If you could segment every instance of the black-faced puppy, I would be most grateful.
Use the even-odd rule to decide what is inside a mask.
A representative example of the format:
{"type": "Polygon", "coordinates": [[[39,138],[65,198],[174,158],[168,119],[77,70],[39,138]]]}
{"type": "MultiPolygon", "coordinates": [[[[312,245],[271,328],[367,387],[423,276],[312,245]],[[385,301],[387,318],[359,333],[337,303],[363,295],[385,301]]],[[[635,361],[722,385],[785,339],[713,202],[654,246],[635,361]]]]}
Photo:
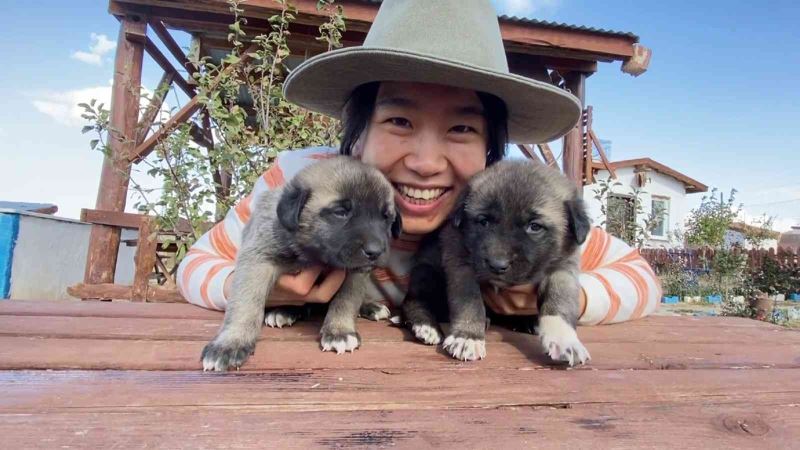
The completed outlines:
{"type": "Polygon", "coordinates": [[[362,291],[370,270],[384,263],[388,255],[390,235],[398,236],[401,229],[400,217],[395,207],[393,188],[379,171],[356,160],[346,157],[334,157],[311,165],[301,170],[285,187],[264,193],[254,204],[251,219],[243,231],[242,243],[233,273],[232,290],[222,326],[216,337],[202,351],[203,370],[225,371],[230,367],[240,367],[253,352],[264,320],[265,302],[280,275],[315,265],[346,269],[348,273],[345,283],[331,302],[321,332],[322,350],[353,351],[361,342],[356,330],[355,320],[364,297],[362,291]]]}
{"type": "MultiPolygon", "coordinates": [[[[453,357],[463,360],[475,360],[485,357],[485,334],[486,314],[480,288],[480,284],[489,284],[499,288],[531,283],[538,287],[539,326],[537,330],[543,347],[552,360],[582,363],[589,359],[589,353],[578,339],[575,329],[579,314],[579,245],[585,241],[590,223],[576,188],[557,170],[525,161],[505,161],[496,164],[472,178],[448,225],[440,232],[441,260],[446,280],[447,300],[451,325],[449,334],[444,340],[444,347],[453,357]]],[[[420,311],[428,301],[412,301],[410,308],[404,305],[407,321],[419,340],[433,342],[439,332],[432,315],[420,311]],[[413,320],[408,318],[410,309],[413,320]]]]}

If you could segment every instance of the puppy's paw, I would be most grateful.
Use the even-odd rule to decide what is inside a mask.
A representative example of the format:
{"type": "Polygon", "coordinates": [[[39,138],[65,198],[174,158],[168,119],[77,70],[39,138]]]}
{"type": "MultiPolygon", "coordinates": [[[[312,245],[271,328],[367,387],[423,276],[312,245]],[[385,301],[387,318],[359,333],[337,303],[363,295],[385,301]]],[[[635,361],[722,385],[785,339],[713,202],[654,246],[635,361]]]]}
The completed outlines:
{"type": "Polygon", "coordinates": [[[541,344],[545,352],[553,361],[566,362],[571,366],[578,364],[583,364],[591,359],[589,352],[580,341],[574,328],[562,318],[559,316],[541,316],[539,319],[539,325],[537,331],[540,338],[541,344]]]}
{"type": "Polygon", "coordinates": [[[340,332],[342,333],[323,331],[321,334],[321,340],[320,342],[322,351],[334,351],[338,354],[342,354],[348,352],[353,352],[360,346],[361,338],[357,332],[340,332]]]}
{"type": "Polygon", "coordinates": [[[438,345],[442,340],[442,333],[437,327],[427,324],[414,324],[411,329],[417,340],[428,345],[438,345]]]}
{"type": "Polygon", "coordinates": [[[457,359],[464,361],[473,361],[485,358],[486,354],[485,339],[482,337],[466,335],[466,334],[455,333],[448,335],[443,344],[443,348],[452,356],[457,359]]]}
{"type": "Polygon", "coordinates": [[[289,308],[274,308],[266,312],[265,319],[265,325],[274,328],[280,328],[292,326],[296,321],[300,319],[301,315],[299,311],[289,308]]]}
{"type": "Polygon", "coordinates": [[[365,303],[360,307],[359,314],[360,316],[369,320],[376,321],[384,320],[389,318],[391,314],[390,309],[386,306],[380,303],[365,303]]]}
{"type": "Polygon", "coordinates": [[[242,366],[249,357],[254,352],[255,346],[255,342],[251,343],[244,343],[227,340],[223,338],[215,338],[213,341],[206,345],[202,352],[201,358],[204,371],[225,371],[229,368],[238,368],[242,366]]]}

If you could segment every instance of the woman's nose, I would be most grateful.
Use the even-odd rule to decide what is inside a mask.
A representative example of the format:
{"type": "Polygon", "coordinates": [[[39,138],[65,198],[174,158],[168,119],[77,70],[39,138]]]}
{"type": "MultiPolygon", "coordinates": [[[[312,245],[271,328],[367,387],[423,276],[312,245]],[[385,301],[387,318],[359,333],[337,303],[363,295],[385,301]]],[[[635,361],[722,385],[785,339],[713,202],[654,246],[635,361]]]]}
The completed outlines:
{"type": "Polygon", "coordinates": [[[448,162],[445,156],[443,147],[440,141],[432,136],[420,136],[412,145],[414,146],[405,158],[404,163],[407,168],[423,177],[427,177],[435,175],[446,170],[448,162]]]}

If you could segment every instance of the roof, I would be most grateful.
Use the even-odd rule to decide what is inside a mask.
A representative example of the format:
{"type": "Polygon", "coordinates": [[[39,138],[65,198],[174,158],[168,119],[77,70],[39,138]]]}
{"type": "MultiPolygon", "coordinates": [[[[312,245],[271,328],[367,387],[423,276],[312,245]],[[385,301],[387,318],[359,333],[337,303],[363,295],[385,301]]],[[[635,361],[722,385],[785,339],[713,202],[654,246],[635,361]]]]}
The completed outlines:
{"type": "Polygon", "coordinates": [[[621,168],[642,166],[671,177],[681,182],[685,185],[687,193],[691,193],[708,192],[708,187],[704,184],[682,173],[663,164],[649,158],[634,159],[611,162],[612,168],[617,169],[621,168]]]}
{"type": "MultiPolygon", "coordinates": [[[[759,233],[765,231],[760,228],[752,225],[750,225],[740,222],[733,222],[729,227],[730,230],[745,233],[749,232],[754,233],[759,233]]],[[[782,233],[770,230],[766,230],[765,235],[770,239],[779,239],[782,233]]]]}
{"type": "MultiPolygon", "coordinates": [[[[624,32],[599,28],[582,26],[543,20],[513,16],[503,15],[497,17],[502,21],[521,24],[534,25],[541,27],[556,29],[575,31],[581,31],[601,35],[625,37],[631,39],[635,42],[639,42],[639,36],[630,32],[624,32]]],[[[364,3],[380,4],[383,0],[358,0],[364,3]]]]}
{"type": "Polygon", "coordinates": [[[53,214],[58,211],[58,207],[54,204],[40,203],[22,202],[0,201],[0,209],[23,212],[31,212],[43,214],[53,214]]]}

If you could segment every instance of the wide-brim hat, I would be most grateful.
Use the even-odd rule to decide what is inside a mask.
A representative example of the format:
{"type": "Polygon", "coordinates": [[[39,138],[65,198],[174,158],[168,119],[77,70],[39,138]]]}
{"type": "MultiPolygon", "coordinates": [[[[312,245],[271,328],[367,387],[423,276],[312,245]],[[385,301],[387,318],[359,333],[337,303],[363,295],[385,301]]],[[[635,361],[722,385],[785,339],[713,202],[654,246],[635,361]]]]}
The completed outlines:
{"type": "Polygon", "coordinates": [[[287,100],[311,110],[338,118],[347,100],[356,87],[373,81],[404,81],[441,84],[493,94],[504,101],[509,113],[508,128],[510,141],[516,143],[538,143],[551,141],[564,135],[576,125],[582,110],[581,102],[568,92],[549,83],[510,73],[496,14],[489,0],[384,0],[362,46],[339,49],[311,57],[289,73],[284,85],[284,94],[287,100]]]}

